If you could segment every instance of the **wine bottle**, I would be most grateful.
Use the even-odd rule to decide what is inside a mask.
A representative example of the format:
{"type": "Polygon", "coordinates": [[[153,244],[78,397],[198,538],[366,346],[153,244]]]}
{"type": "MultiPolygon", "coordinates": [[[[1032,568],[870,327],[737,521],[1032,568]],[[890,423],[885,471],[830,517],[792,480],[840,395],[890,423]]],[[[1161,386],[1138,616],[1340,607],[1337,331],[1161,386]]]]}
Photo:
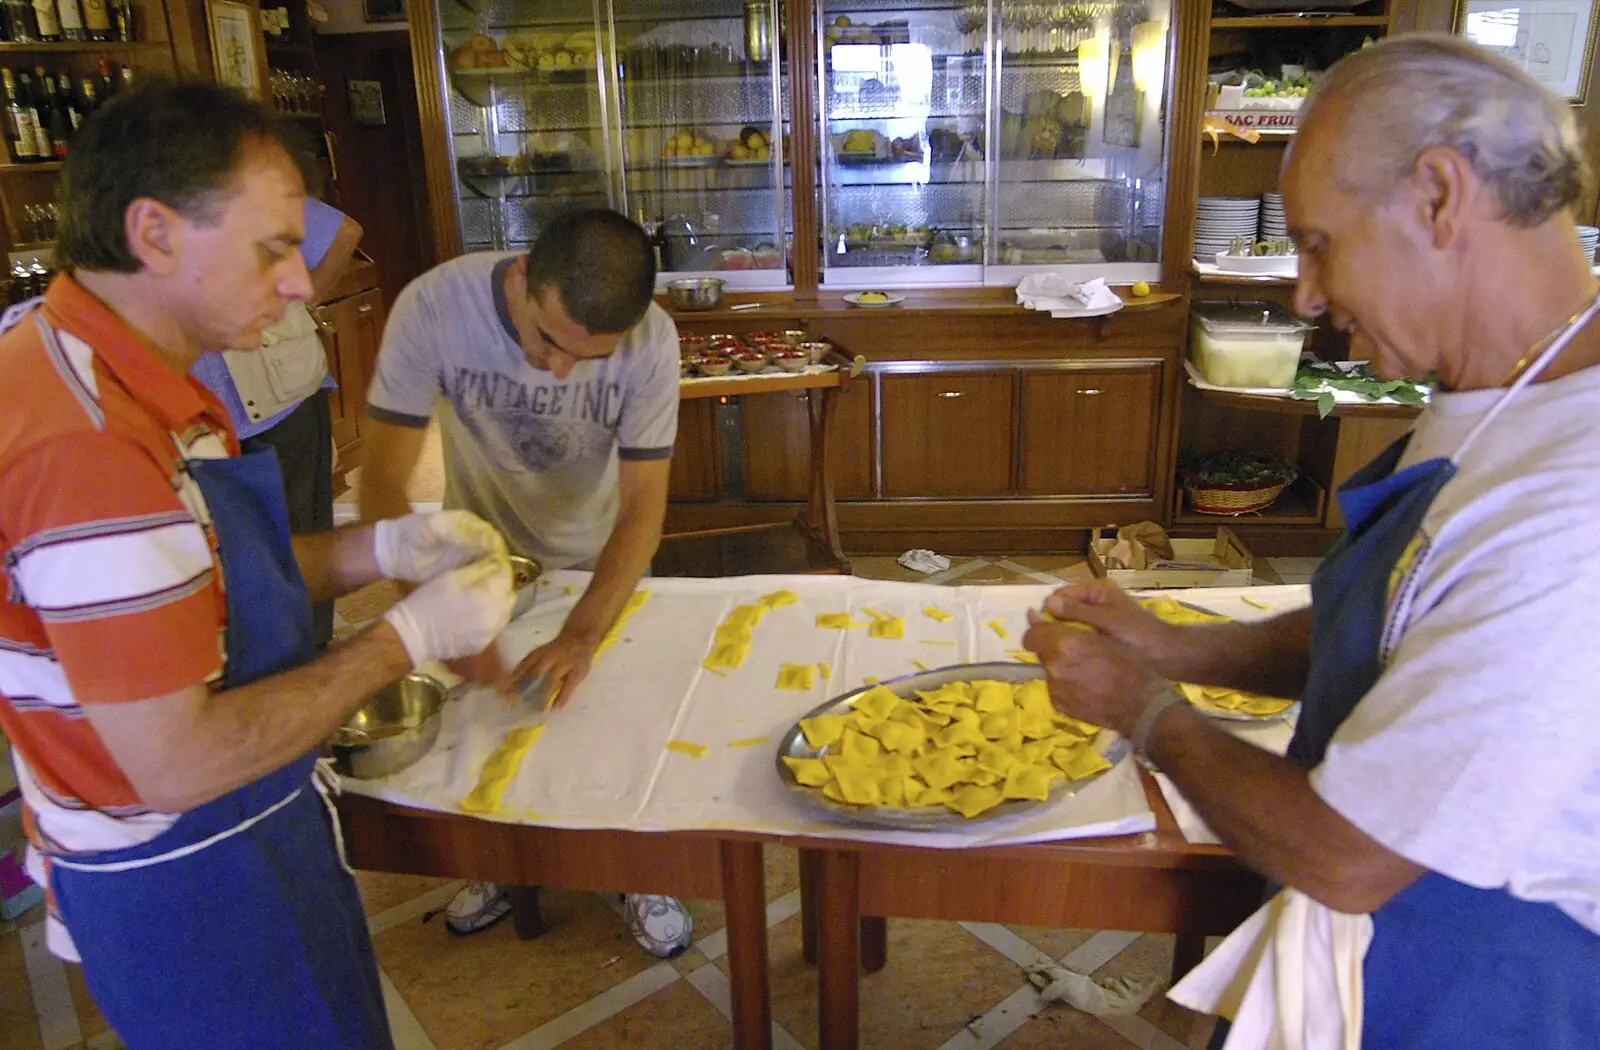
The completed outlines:
{"type": "Polygon", "coordinates": [[[41,108],[36,83],[31,75],[24,71],[18,71],[17,78],[19,101],[25,113],[29,115],[29,121],[35,137],[37,155],[40,160],[52,160],[54,153],[53,144],[50,139],[47,107],[41,108]]]}
{"type": "Polygon", "coordinates": [[[4,0],[4,5],[8,13],[10,35],[9,39],[15,42],[35,42],[38,38],[36,18],[30,0],[4,0]]]}
{"type": "Polygon", "coordinates": [[[83,114],[73,91],[70,77],[66,71],[58,69],[55,76],[55,98],[57,106],[67,118],[69,133],[75,133],[81,125],[83,114]]]}
{"type": "Polygon", "coordinates": [[[55,0],[32,0],[39,40],[46,42],[59,42],[62,38],[55,0]]]}
{"type": "Polygon", "coordinates": [[[57,91],[55,77],[41,71],[40,78],[42,101],[48,112],[47,117],[54,159],[65,159],[72,131],[71,121],[57,91]]]}
{"type": "Polygon", "coordinates": [[[82,41],[87,39],[81,9],[77,0],[57,0],[57,9],[62,38],[68,41],[82,41]]]}
{"type": "Polygon", "coordinates": [[[100,105],[97,96],[96,81],[89,77],[82,77],[78,89],[78,96],[81,113],[85,119],[100,105]]]}
{"type": "Polygon", "coordinates": [[[112,39],[112,28],[106,0],[83,0],[83,16],[84,26],[90,39],[96,41],[108,41],[112,39]]]}
{"type": "Polygon", "coordinates": [[[114,25],[115,39],[121,42],[132,42],[137,39],[134,9],[131,0],[112,0],[111,14],[114,25]]]}
{"type": "Polygon", "coordinates": [[[10,68],[0,69],[0,80],[5,98],[8,145],[14,161],[18,163],[26,163],[39,160],[37,136],[33,123],[32,110],[20,104],[15,74],[10,68]]]}

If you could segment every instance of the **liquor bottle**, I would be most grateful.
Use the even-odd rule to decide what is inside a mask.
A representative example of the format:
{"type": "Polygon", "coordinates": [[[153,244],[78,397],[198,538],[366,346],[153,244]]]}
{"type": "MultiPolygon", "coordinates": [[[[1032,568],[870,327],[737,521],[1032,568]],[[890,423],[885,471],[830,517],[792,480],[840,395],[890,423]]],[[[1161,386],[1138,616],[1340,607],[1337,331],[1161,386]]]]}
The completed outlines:
{"type": "Polygon", "coordinates": [[[52,272],[45,267],[37,257],[33,257],[30,262],[29,269],[32,284],[31,297],[45,294],[50,282],[52,272]]]}
{"type": "Polygon", "coordinates": [[[36,20],[31,4],[28,0],[3,0],[8,16],[9,40],[16,42],[32,42],[38,39],[36,20]]]}
{"type": "Polygon", "coordinates": [[[0,81],[3,85],[6,108],[8,143],[14,162],[25,163],[39,160],[37,134],[34,126],[32,110],[19,102],[16,79],[12,70],[8,68],[0,70],[0,81]]]}
{"type": "Polygon", "coordinates": [[[24,113],[28,115],[30,125],[35,135],[37,157],[41,160],[53,159],[54,150],[49,134],[49,126],[47,112],[48,107],[41,108],[36,84],[31,75],[25,71],[17,71],[18,98],[24,113]]]}
{"type": "Polygon", "coordinates": [[[97,95],[96,81],[88,76],[80,79],[78,90],[78,96],[81,112],[84,118],[98,108],[99,102],[97,95]]]}
{"type": "Polygon", "coordinates": [[[84,113],[74,95],[69,74],[64,70],[57,70],[55,80],[56,88],[55,92],[56,104],[67,118],[70,133],[75,133],[81,125],[84,113]]]}
{"type": "Polygon", "coordinates": [[[57,42],[62,39],[61,30],[55,0],[32,0],[39,40],[46,42],[57,42]]]}
{"type": "Polygon", "coordinates": [[[83,0],[83,20],[89,39],[96,41],[108,41],[112,39],[112,27],[106,0],[83,0]]]}
{"type": "Polygon", "coordinates": [[[132,42],[137,40],[135,16],[132,0],[112,0],[111,7],[111,15],[114,26],[115,39],[122,42],[132,42]]]}
{"type": "Polygon", "coordinates": [[[62,38],[68,41],[82,41],[87,39],[81,9],[77,0],[57,0],[58,21],[60,22],[62,38]]]}
{"type": "Polygon", "coordinates": [[[53,76],[40,70],[36,70],[41,86],[42,104],[48,112],[47,118],[54,158],[58,160],[65,158],[72,131],[71,120],[61,103],[53,76]]]}

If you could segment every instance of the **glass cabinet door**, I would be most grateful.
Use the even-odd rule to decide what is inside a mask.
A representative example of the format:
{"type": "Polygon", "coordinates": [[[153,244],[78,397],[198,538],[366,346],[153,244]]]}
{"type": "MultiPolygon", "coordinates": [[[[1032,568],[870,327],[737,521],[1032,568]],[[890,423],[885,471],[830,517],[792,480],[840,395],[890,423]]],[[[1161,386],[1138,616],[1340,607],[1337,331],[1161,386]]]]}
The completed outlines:
{"type": "Polygon", "coordinates": [[[438,11],[448,96],[446,109],[463,250],[526,248],[549,216],[574,207],[611,206],[641,222],[657,241],[663,282],[675,276],[718,275],[735,287],[764,288],[787,286],[786,249],[789,232],[784,152],[787,115],[779,16],[771,0],[490,0],[486,3],[440,3],[438,11]]]}
{"type": "Polygon", "coordinates": [[[778,0],[612,0],[610,13],[618,54],[616,95],[620,112],[619,152],[625,177],[621,188],[627,212],[656,234],[663,271],[672,277],[717,276],[733,287],[766,288],[787,286],[787,247],[790,236],[787,171],[788,91],[778,0]]]}
{"type": "Polygon", "coordinates": [[[1114,3],[1052,3],[994,0],[989,5],[989,30],[995,46],[996,99],[987,283],[1013,284],[1031,269],[1085,266],[1084,274],[1116,280],[1158,279],[1167,156],[1165,105],[1170,33],[1170,0],[1124,0],[1114,3]]]}
{"type": "Polygon", "coordinates": [[[821,115],[819,188],[823,284],[838,288],[973,283],[981,281],[987,196],[984,158],[989,147],[986,123],[986,7],[953,0],[911,7],[897,0],[818,0],[818,27],[821,115]]]}

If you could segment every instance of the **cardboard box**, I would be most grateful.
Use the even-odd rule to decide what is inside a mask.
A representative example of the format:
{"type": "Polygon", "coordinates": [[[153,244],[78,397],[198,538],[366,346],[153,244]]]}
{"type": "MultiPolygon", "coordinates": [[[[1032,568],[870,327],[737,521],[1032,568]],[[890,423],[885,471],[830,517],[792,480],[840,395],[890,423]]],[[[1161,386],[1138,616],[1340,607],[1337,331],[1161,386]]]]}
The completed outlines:
{"type": "Polygon", "coordinates": [[[1096,576],[1113,580],[1126,590],[1196,587],[1239,587],[1251,585],[1253,576],[1253,558],[1238,536],[1226,527],[1219,527],[1214,539],[1173,537],[1174,562],[1141,570],[1107,568],[1102,558],[1115,543],[1116,527],[1098,530],[1091,536],[1087,557],[1091,572],[1096,576]]]}

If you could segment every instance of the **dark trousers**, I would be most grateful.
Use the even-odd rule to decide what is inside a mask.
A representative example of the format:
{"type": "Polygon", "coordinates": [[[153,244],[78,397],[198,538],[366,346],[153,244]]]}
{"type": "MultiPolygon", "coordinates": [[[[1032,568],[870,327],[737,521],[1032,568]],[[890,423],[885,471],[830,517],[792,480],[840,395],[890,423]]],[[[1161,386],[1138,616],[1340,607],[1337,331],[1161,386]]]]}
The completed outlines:
{"type": "MultiPolygon", "coordinates": [[[[286,417],[268,430],[240,442],[245,453],[269,447],[275,450],[283,474],[290,530],[295,534],[323,531],[333,528],[332,447],[329,391],[322,389],[309,396],[286,417]]],[[[313,605],[313,641],[321,648],[332,638],[333,602],[313,605]]]]}

